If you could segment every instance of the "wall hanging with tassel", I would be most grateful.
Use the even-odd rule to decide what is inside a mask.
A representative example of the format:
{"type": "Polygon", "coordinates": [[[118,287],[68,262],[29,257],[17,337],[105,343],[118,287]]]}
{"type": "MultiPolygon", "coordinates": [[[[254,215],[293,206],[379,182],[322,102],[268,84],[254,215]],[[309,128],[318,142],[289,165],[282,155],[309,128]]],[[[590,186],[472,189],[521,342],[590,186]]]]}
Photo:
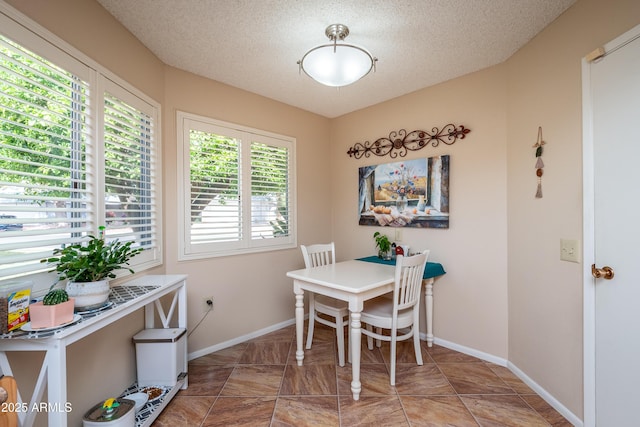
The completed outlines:
{"type": "Polygon", "coordinates": [[[539,127],[538,132],[538,137],[537,142],[532,147],[536,148],[535,155],[537,160],[535,165],[537,180],[537,190],[535,196],[537,198],[542,198],[542,189],[541,185],[543,173],[544,164],[542,160],[543,147],[546,143],[542,138],[542,127],[539,127]]]}

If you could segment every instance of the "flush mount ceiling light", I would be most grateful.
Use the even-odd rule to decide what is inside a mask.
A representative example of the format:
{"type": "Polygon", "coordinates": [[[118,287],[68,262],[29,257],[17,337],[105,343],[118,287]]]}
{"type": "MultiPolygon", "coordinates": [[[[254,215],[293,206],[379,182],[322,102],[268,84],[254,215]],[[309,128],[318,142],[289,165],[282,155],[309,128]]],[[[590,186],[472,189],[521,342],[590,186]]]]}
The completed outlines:
{"type": "Polygon", "coordinates": [[[327,27],[325,33],[332,43],[321,45],[311,49],[298,61],[299,69],[305,72],[308,76],[322,84],[334,87],[346,86],[357,81],[369,73],[375,66],[377,59],[371,55],[368,51],[361,47],[349,44],[341,43],[349,34],[349,30],[347,26],[340,24],[334,24],[327,27]]]}

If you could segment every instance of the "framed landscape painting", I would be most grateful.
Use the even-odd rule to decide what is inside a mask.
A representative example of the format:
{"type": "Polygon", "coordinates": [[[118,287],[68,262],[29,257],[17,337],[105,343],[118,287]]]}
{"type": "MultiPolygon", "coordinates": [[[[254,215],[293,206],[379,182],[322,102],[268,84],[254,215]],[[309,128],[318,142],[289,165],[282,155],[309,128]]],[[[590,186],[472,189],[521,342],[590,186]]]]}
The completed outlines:
{"type": "Polygon", "coordinates": [[[431,228],[449,228],[449,155],[443,155],[426,158],[368,166],[359,168],[359,225],[431,228]]]}

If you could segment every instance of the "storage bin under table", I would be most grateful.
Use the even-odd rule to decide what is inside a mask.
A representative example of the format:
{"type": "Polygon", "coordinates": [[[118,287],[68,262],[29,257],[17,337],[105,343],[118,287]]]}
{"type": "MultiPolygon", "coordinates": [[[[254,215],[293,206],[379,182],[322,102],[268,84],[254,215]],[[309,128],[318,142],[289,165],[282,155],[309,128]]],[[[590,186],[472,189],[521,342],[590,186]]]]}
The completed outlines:
{"type": "Polygon", "coordinates": [[[186,362],[186,328],[165,328],[163,329],[146,329],[141,331],[133,337],[136,349],[137,380],[140,387],[149,386],[172,386],[176,384],[186,362]]]}

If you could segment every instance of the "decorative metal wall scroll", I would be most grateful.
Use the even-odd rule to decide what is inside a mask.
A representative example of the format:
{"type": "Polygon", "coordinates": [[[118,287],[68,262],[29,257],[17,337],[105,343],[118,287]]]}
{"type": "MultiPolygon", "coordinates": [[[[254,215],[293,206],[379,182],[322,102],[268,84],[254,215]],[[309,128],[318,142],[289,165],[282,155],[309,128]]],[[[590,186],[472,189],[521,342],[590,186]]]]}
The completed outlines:
{"type": "Polygon", "coordinates": [[[416,130],[409,132],[403,129],[391,132],[388,137],[379,138],[373,142],[366,141],[363,143],[357,143],[349,149],[347,153],[351,157],[358,159],[364,156],[368,158],[372,154],[379,156],[386,156],[387,154],[392,158],[405,157],[409,151],[417,151],[425,147],[430,143],[434,147],[438,146],[440,142],[451,146],[458,139],[464,139],[466,135],[470,130],[461,125],[447,124],[441,130],[436,127],[432,128],[431,133],[421,130],[416,130]]]}
{"type": "Polygon", "coordinates": [[[543,147],[546,143],[542,138],[542,129],[543,128],[539,127],[538,132],[538,137],[537,142],[532,147],[536,149],[535,154],[537,159],[535,164],[537,180],[538,181],[537,190],[535,196],[537,198],[542,198],[542,193],[541,180],[543,173],[544,164],[542,160],[543,147]]]}

